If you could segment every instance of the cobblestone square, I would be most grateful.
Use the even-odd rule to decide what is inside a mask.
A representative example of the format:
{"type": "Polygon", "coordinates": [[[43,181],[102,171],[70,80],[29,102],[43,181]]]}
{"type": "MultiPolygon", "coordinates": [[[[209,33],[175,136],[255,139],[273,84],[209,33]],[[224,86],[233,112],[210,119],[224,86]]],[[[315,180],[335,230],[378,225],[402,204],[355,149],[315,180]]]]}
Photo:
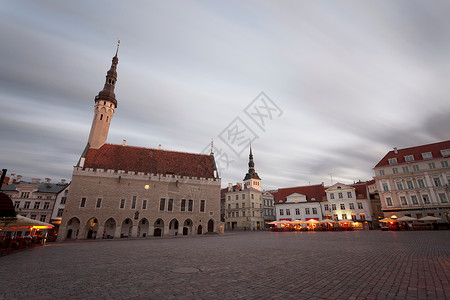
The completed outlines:
{"type": "Polygon", "coordinates": [[[26,250],[0,258],[2,282],[0,292],[0,299],[263,299],[450,299],[450,231],[385,232],[377,231],[349,232],[238,232],[219,235],[161,238],[82,241],[55,244],[26,250]]]}

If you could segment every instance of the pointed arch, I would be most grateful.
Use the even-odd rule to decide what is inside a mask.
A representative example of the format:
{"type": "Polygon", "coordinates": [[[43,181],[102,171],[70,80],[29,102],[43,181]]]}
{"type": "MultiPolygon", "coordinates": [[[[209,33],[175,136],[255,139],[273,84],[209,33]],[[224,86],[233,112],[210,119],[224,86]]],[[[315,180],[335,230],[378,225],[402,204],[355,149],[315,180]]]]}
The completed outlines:
{"type": "Polygon", "coordinates": [[[214,228],[215,230],[215,223],[213,219],[210,219],[208,222],[208,233],[211,233],[215,231],[214,228]]]}
{"type": "Polygon", "coordinates": [[[170,221],[169,226],[169,235],[177,235],[178,233],[179,223],[177,219],[175,218],[174,218],[170,221]]]}
{"type": "Polygon", "coordinates": [[[187,219],[184,221],[183,228],[183,235],[191,235],[193,231],[193,221],[191,219],[187,219]]]}
{"type": "Polygon", "coordinates": [[[122,238],[127,237],[131,237],[133,224],[132,220],[129,218],[125,218],[127,219],[124,219],[121,226],[121,230],[120,237],[122,238]]]}
{"type": "Polygon", "coordinates": [[[66,224],[66,234],[65,239],[69,239],[68,240],[77,238],[80,227],[80,220],[76,217],[72,217],[66,224]]]}
{"type": "Polygon", "coordinates": [[[158,218],[154,223],[154,227],[153,236],[163,236],[164,234],[164,221],[160,218],[158,218]]]}
{"type": "Polygon", "coordinates": [[[114,218],[110,217],[105,223],[104,226],[104,230],[102,234],[102,238],[107,239],[114,238],[115,232],[117,225],[117,223],[114,218]]]}
{"type": "Polygon", "coordinates": [[[98,231],[98,220],[96,217],[92,217],[86,222],[85,231],[86,234],[85,238],[90,239],[96,239],[98,231]]]}
{"type": "Polygon", "coordinates": [[[139,221],[138,225],[138,229],[137,236],[140,237],[147,237],[149,234],[149,221],[145,218],[143,218],[139,221]]]}

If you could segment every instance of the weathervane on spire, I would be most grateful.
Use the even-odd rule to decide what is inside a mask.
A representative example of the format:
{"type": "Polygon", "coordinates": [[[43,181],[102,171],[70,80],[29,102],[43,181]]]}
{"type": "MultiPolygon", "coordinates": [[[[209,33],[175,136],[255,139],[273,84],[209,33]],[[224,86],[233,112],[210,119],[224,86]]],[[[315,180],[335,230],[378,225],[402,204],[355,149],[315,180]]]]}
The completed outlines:
{"type": "Polygon", "coordinates": [[[117,56],[119,47],[120,45],[120,40],[118,39],[116,52],[116,56],[117,56]]]}
{"type": "Polygon", "coordinates": [[[210,155],[213,155],[214,154],[213,149],[213,137],[211,140],[211,150],[210,155]]]}

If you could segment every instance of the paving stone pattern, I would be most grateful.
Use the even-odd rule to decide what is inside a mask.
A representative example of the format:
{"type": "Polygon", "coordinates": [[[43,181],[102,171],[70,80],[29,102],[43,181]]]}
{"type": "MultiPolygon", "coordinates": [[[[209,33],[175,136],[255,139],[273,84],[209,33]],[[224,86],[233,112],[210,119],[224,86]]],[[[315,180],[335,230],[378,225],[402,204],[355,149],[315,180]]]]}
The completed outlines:
{"type": "Polygon", "coordinates": [[[23,251],[0,258],[0,299],[450,299],[450,231],[394,232],[368,231],[356,232],[239,232],[222,235],[163,238],[81,241],[56,244],[23,251]]]}

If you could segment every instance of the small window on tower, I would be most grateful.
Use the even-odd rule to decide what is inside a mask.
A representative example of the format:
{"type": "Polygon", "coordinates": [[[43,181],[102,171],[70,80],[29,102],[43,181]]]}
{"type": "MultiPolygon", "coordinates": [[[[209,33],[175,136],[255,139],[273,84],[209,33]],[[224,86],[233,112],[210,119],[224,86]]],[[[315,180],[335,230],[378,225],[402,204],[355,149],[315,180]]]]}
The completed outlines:
{"type": "Polygon", "coordinates": [[[106,101],[104,101],[104,105],[106,105],[106,101]]]}
{"type": "Polygon", "coordinates": [[[103,118],[103,114],[101,114],[100,120],[104,119],[103,118]]]}
{"type": "Polygon", "coordinates": [[[112,80],[111,83],[114,84],[114,80],[112,80]]]}
{"type": "Polygon", "coordinates": [[[108,122],[109,116],[107,116],[106,121],[107,122],[108,122]]]}

